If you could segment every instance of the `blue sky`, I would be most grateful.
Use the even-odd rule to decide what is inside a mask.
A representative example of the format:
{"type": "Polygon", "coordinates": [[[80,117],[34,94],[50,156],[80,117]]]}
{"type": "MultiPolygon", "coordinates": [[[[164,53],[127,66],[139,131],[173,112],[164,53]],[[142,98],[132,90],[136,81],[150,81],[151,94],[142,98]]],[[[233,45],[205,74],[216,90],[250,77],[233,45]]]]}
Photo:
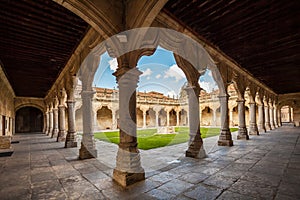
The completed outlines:
{"type": "MultiPolygon", "coordinates": [[[[184,74],[181,69],[177,66],[172,52],[171,52],[159,47],[156,51],[152,56],[144,56],[139,60],[138,65],[138,69],[144,73],[140,77],[138,85],[138,91],[143,92],[156,91],[172,97],[174,94],[175,98],[179,93],[182,86],[186,81],[184,74]]],[[[117,60],[112,58],[106,53],[101,56],[100,64],[94,78],[94,86],[106,88],[117,88],[116,78],[111,74],[117,69],[117,60]]],[[[205,74],[200,77],[200,86],[209,92],[217,88],[216,84],[213,79],[209,70],[207,70],[205,74]]]]}

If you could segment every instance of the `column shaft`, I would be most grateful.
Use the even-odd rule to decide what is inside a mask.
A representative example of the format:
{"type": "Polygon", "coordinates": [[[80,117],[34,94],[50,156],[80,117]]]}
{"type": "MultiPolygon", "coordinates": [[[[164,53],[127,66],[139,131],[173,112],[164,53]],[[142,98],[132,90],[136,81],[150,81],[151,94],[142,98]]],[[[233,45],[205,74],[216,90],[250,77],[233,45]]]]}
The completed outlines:
{"type": "Polygon", "coordinates": [[[52,134],[53,128],[53,111],[51,111],[53,110],[49,111],[49,124],[48,135],[50,136],[52,134]]]}
{"type": "Polygon", "coordinates": [[[238,109],[239,125],[238,134],[237,139],[243,139],[248,140],[249,138],[248,133],[246,128],[245,117],[245,100],[243,99],[244,100],[240,100],[236,101],[238,102],[238,109]]]}
{"type": "Polygon", "coordinates": [[[63,105],[59,105],[59,130],[57,140],[59,142],[64,142],[65,140],[65,106],[63,105]]]}
{"type": "Polygon", "coordinates": [[[180,124],[180,120],[179,116],[180,112],[176,112],[176,126],[179,126],[180,124]]]}
{"type": "Polygon", "coordinates": [[[255,102],[251,103],[250,104],[250,121],[249,134],[252,135],[259,135],[258,129],[256,121],[256,106],[255,102]]]}
{"type": "Polygon", "coordinates": [[[203,148],[203,142],[201,136],[200,129],[199,108],[199,99],[200,89],[199,84],[198,86],[190,87],[186,88],[187,94],[188,94],[189,112],[189,127],[190,131],[189,135],[190,137],[188,145],[188,149],[186,152],[186,157],[198,158],[202,158],[207,156],[203,148]]]}
{"type": "Polygon", "coordinates": [[[93,120],[92,99],[95,92],[93,91],[86,91],[82,90],[81,94],[82,100],[82,111],[83,125],[83,132],[81,144],[81,147],[79,151],[79,158],[82,159],[96,158],[97,156],[97,151],[95,146],[93,128],[94,130],[94,126],[93,124],[94,120],[93,120]]]}
{"type": "Polygon", "coordinates": [[[269,107],[269,111],[270,115],[269,113],[270,121],[270,126],[272,130],[275,129],[274,122],[274,114],[273,107],[271,106],[269,107]]]}
{"type": "Polygon", "coordinates": [[[137,129],[136,120],[136,89],[139,76],[142,73],[135,68],[128,71],[122,72],[121,70],[117,71],[115,75],[117,76],[119,88],[119,97],[120,133],[120,139],[119,148],[117,154],[116,162],[116,166],[113,172],[113,179],[121,185],[126,186],[130,185],[134,183],[145,179],[145,174],[144,170],[141,165],[140,159],[140,155],[139,151],[137,147],[137,137],[136,133],[137,129]],[[118,75],[119,72],[123,74],[118,75]]]}
{"type": "Polygon", "coordinates": [[[270,122],[269,111],[269,107],[266,103],[265,106],[266,104],[265,109],[265,125],[266,131],[272,130],[271,129],[270,122]]]}
{"type": "Polygon", "coordinates": [[[75,136],[76,132],[75,127],[75,110],[74,105],[75,107],[75,101],[70,99],[70,100],[67,101],[68,117],[68,130],[65,142],[65,148],[68,148],[77,147],[77,144],[75,136]]]}
{"type": "Polygon", "coordinates": [[[148,127],[146,125],[146,112],[143,111],[143,128],[144,128],[148,127]]]}
{"type": "Polygon", "coordinates": [[[266,132],[265,123],[265,118],[264,109],[264,105],[263,103],[260,105],[258,105],[258,129],[260,133],[262,133],[266,132]]]}
{"type": "Polygon", "coordinates": [[[53,127],[52,136],[50,137],[54,138],[57,138],[58,132],[58,110],[57,108],[53,108],[53,127]]]}
{"type": "Polygon", "coordinates": [[[225,96],[219,96],[220,102],[221,120],[221,129],[219,138],[218,143],[219,146],[233,146],[233,142],[232,137],[229,126],[228,106],[228,95],[223,95],[225,96]]]}

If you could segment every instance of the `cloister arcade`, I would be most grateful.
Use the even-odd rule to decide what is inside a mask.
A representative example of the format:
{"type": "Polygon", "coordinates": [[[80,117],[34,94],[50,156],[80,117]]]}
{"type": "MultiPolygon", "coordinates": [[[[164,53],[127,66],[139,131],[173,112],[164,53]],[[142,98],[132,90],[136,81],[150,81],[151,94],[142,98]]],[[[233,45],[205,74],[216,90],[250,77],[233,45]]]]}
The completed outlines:
{"type": "Polygon", "coordinates": [[[86,31],[79,43],[69,57],[65,65],[61,68],[54,81],[42,96],[35,97],[18,95],[4,71],[0,67],[0,129],[2,134],[1,138],[13,135],[17,132],[41,131],[59,142],[66,148],[77,147],[76,135],[78,131],[82,131],[82,138],[78,154],[80,159],[88,159],[98,157],[93,134],[95,130],[120,129],[120,141],[116,158],[116,166],[113,172],[113,179],[121,185],[126,186],[145,179],[145,173],[140,160],[140,155],[137,145],[137,128],[142,128],[164,126],[189,126],[189,140],[185,156],[193,158],[202,158],[206,156],[200,131],[200,126],[213,126],[220,127],[218,146],[234,146],[229,126],[238,126],[237,140],[249,140],[251,136],[277,128],[282,125],[282,107],[287,106],[291,107],[289,121],[293,120],[294,126],[299,126],[300,120],[300,92],[296,92],[284,94],[275,92],[272,88],[239,65],[217,47],[173,17],[168,16],[168,12],[161,12],[167,1],[127,1],[126,19],[119,18],[117,13],[122,13],[117,10],[125,5],[116,1],[102,1],[98,3],[94,1],[54,0],[55,4],[64,7],[88,24],[86,31]],[[158,46],[173,52],[177,64],[184,73],[188,83],[185,89],[187,94],[184,100],[162,97],[156,94],[152,94],[153,98],[145,100],[136,90],[141,73],[137,67],[137,63],[142,56],[148,56],[154,53],[158,46]],[[117,59],[118,67],[114,75],[118,84],[118,91],[92,87],[94,75],[100,61],[100,56],[106,52],[117,59]],[[219,89],[213,94],[203,93],[199,84],[199,78],[207,69],[211,70],[219,89]],[[30,129],[24,115],[40,119],[36,124],[30,124],[30,129]],[[132,7],[144,8],[142,12],[132,7]],[[78,87],[78,79],[83,84],[78,87]],[[163,98],[162,102],[157,102],[158,98],[163,98]]]}

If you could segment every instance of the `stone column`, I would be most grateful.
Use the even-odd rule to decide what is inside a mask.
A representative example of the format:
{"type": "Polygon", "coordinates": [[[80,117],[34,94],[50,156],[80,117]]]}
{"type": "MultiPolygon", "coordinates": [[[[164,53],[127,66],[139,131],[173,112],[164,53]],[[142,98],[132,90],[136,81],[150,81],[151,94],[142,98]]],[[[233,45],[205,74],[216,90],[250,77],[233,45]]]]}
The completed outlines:
{"type": "Polygon", "coordinates": [[[136,89],[139,78],[139,76],[142,73],[136,68],[130,68],[126,66],[122,66],[113,74],[117,77],[117,81],[119,86],[119,97],[120,133],[120,141],[116,159],[116,166],[113,172],[113,179],[121,185],[126,186],[130,185],[134,183],[145,179],[145,174],[144,170],[141,165],[140,159],[140,155],[139,151],[137,147],[137,137],[136,130],[137,132],[136,117],[136,89]]]}
{"type": "Polygon", "coordinates": [[[198,158],[202,158],[206,157],[206,154],[203,148],[203,142],[201,136],[200,129],[199,108],[199,101],[200,87],[201,86],[198,85],[194,86],[190,86],[185,89],[186,90],[188,95],[189,115],[189,127],[190,131],[189,134],[190,138],[188,144],[188,149],[186,152],[186,157],[198,158]]]}
{"type": "Polygon", "coordinates": [[[53,127],[52,136],[50,137],[54,138],[57,138],[58,134],[58,109],[59,108],[55,107],[53,109],[53,127]]]}
{"type": "Polygon", "coordinates": [[[75,138],[76,131],[75,128],[75,102],[71,97],[70,99],[68,94],[67,106],[68,112],[68,130],[65,142],[65,148],[68,148],[77,147],[77,142],[75,138]]]}
{"type": "Polygon", "coordinates": [[[281,109],[278,109],[278,120],[279,126],[282,126],[281,115],[281,109]]]}
{"type": "Polygon", "coordinates": [[[238,104],[238,111],[239,123],[239,127],[238,132],[237,139],[241,139],[248,140],[249,138],[246,127],[245,118],[245,100],[243,99],[239,100],[237,100],[238,104]]]}
{"type": "Polygon", "coordinates": [[[269,107],[269,112],[270,122],[271,130],[275,129],[274,122],[274,112],[273,107],[271,104],[269,107]]]}
{"type": "Polygon", "coordinates": [[[167,123],[167,127],[168,127],[170,123],[169,124],[170,119],[170,115],[169,110],[166,110],[167,123]]]}
{"type": "Polygon", "coordinates": [[[57,142],[64,142],[65,140],[65,107],[64,105],[60,105],[58,106],[59,112],[59,130],[57,140],[57,142]]]}
{"type": "Polygon", "coordinates": [[[176,111],[176,126],[179,126],[180,125],[180,121],[179,114],[180,116],[180,111],[176,111]]]}
{"type": "Polygon", "coordinates": [[[218,143],[219,146],[233,146],[233,142],[232,137],[229,126],[228,106],[228,102],[229,96],[226,94],[227,95],[219,96],[220,102],[221,120],[221,129],[219,138],[218,143]]]}
{"type": "Polygon", "coordinates": [[[95,93],[95,91],[91,91],[85,90],[83,89],[81,93],[82,101],[82,108],[83,128],[83,132],[81,144],[81,147],[79,151],[79,158],[82,159],[96,158],[97,156],[97,151],[95,145],[93,129],[94,127],[93,122],[93,109],[92,102],[93,96],[95,93]]]}
{"type": "Polygon", "coordinates": [[[262,103],[258,105],[258,129],[260,133],[265,133],[266,131],[265,125],[264,106],[263,102],[260,102],[262,103]]]}
{"type": "Polygon", "coordinates": [[[159,111],[155,111],[156,123],[156,127],[159,127],[159,111]]]}
{"type": "Polygon", "coordinates": [[[252,135],[259,135],[258,129],[256,121],[256,104],[255,102],[251,102],[250,104],[249,102],[250,108],[250,121],[249,134],[252,135]]]}
{"type": "Polygon", "coordinates": [[[216,116],[217,108],[213,109],[213,120],[212,125],[215,126],[216,126],[216,116]]]}
{"type": "Polygon", "coordinates": [[[143,128],[147,128],[146,123],[146,111],[143,111],[143,128]]]}
{"type": "Polygon", "coordinates": [[[53,131],[53,112],[52,107],[50,107],[49,112],[49,125],[48,134],[50,137],[53,131]]]}
{"type": "Polygon", "coordinates": [[[269,111],[269,107],[268,103],[265,103],[265,113],[264,111],[265,115],[265,125],[266,131],[272,130],[271,129],[270,122],[269,111]]]}
{"type": "Polygon", "coordinates": [[[291,122],[292,121],[291,112],[291,107],[288,107],[288,122],[291,122]]]}
{"type": "Polygon", "coordinates": [[[114,110],[112,110],[112,129],[117,129],[117,122],[116,111],[114,110]]]}
{"type": "Polygon", "coordinates": [[[49,125],[49,113],[47,110],[46,112],[45,119],[46,117],[45,122],[46,120],[45,134],[48,135],[49,125]]]}
{"type": "Polygon", "coordinates": [[[230,109],[229,114],[229,122],[230,122],[232,126],[234,126],[233,117],[233,109],[230,109]]]}
{"type": "Polygon", "coordinates": [[[278,128],[279,127],[278,122],[278,117],[277,112],[278,114],[277,109],[277,108],[275,105],[273,110],[274,120],[274,124],[275,128],[278,128]]]}

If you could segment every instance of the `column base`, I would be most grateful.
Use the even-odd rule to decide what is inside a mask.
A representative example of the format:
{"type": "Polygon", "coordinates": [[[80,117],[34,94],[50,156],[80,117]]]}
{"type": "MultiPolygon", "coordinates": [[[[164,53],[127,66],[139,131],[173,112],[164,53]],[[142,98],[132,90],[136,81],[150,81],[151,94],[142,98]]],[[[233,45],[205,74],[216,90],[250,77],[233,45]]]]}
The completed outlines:
{"type": "Polygon", "coordinates": [[[219,139],[218,142],[218,146],[233,146],[233,140],[223,140],[219,139]]]}
{"type": "Polygon", "coordinates": [[[52,132],[52,134],[51,138],[57,138],[58,134],[58,129],[54,129],[52,132]]]}
{"type": "Polygon", "coordinates": [[[115,181],[119,184],[124,187],[131,185],[140,181],[146,180],[145,179],[145,172],[135,173],[123,172],[119,170],[115,169],[114,168],[113,175],[113,180],[115,181]]]}
{"type": "Polygon", "coordinates": [[[65,142],[66,138],[65,137],[65,131],[59,131],[58,134],[57,138],[57,142],[65,142]]]}
{"type": "Polygon", "coordinates": [[[247,129],[245,128],[239,128],[237,138],[239,140],[249,140],[249,136],[247,132],[247,129]]]}
{"type": "Polygon", "coordinates": [[[84,159],[97,158],[97,150],[93,148],[91,149],[87,149],[85,145],[82,143],[81,142],[81,147],[79,151],[79,157],[80,159],[84,159]]]}
{"type": "Polygon", "coordinates": [[[249,133],[249,135],[259,135],[258,129],[256,125],[252,125],[254,126],[250,126],[249,133]]]}
{"type": "Polygon", "coordinates": [[[189,148],[186,152],[186,157],[194,158],[199,159],[207,157],[206,154],[205,149],[204,151],[203,144],[200,149],[201,150],[193,150],[189,148]]]}
{"type": "Polygon", "coordinates": [[[226,130],[221,130],[220,137],[219,135],[218,145],[221,146],[233,146],[233,142],[230,130],[228,129],[226,130]]]}
{"type": "Polygon", "coordinates": [[[267,131],[268,131],[272,130],[270,124],[268,123],[267,122],[265,126],[266,130],[267,131]]]}
{"type": "Polygon", "coordinates": [[[77,147],[77,142],[73,141],[65,141],[65,148],[72,148],[77,147]]]}

